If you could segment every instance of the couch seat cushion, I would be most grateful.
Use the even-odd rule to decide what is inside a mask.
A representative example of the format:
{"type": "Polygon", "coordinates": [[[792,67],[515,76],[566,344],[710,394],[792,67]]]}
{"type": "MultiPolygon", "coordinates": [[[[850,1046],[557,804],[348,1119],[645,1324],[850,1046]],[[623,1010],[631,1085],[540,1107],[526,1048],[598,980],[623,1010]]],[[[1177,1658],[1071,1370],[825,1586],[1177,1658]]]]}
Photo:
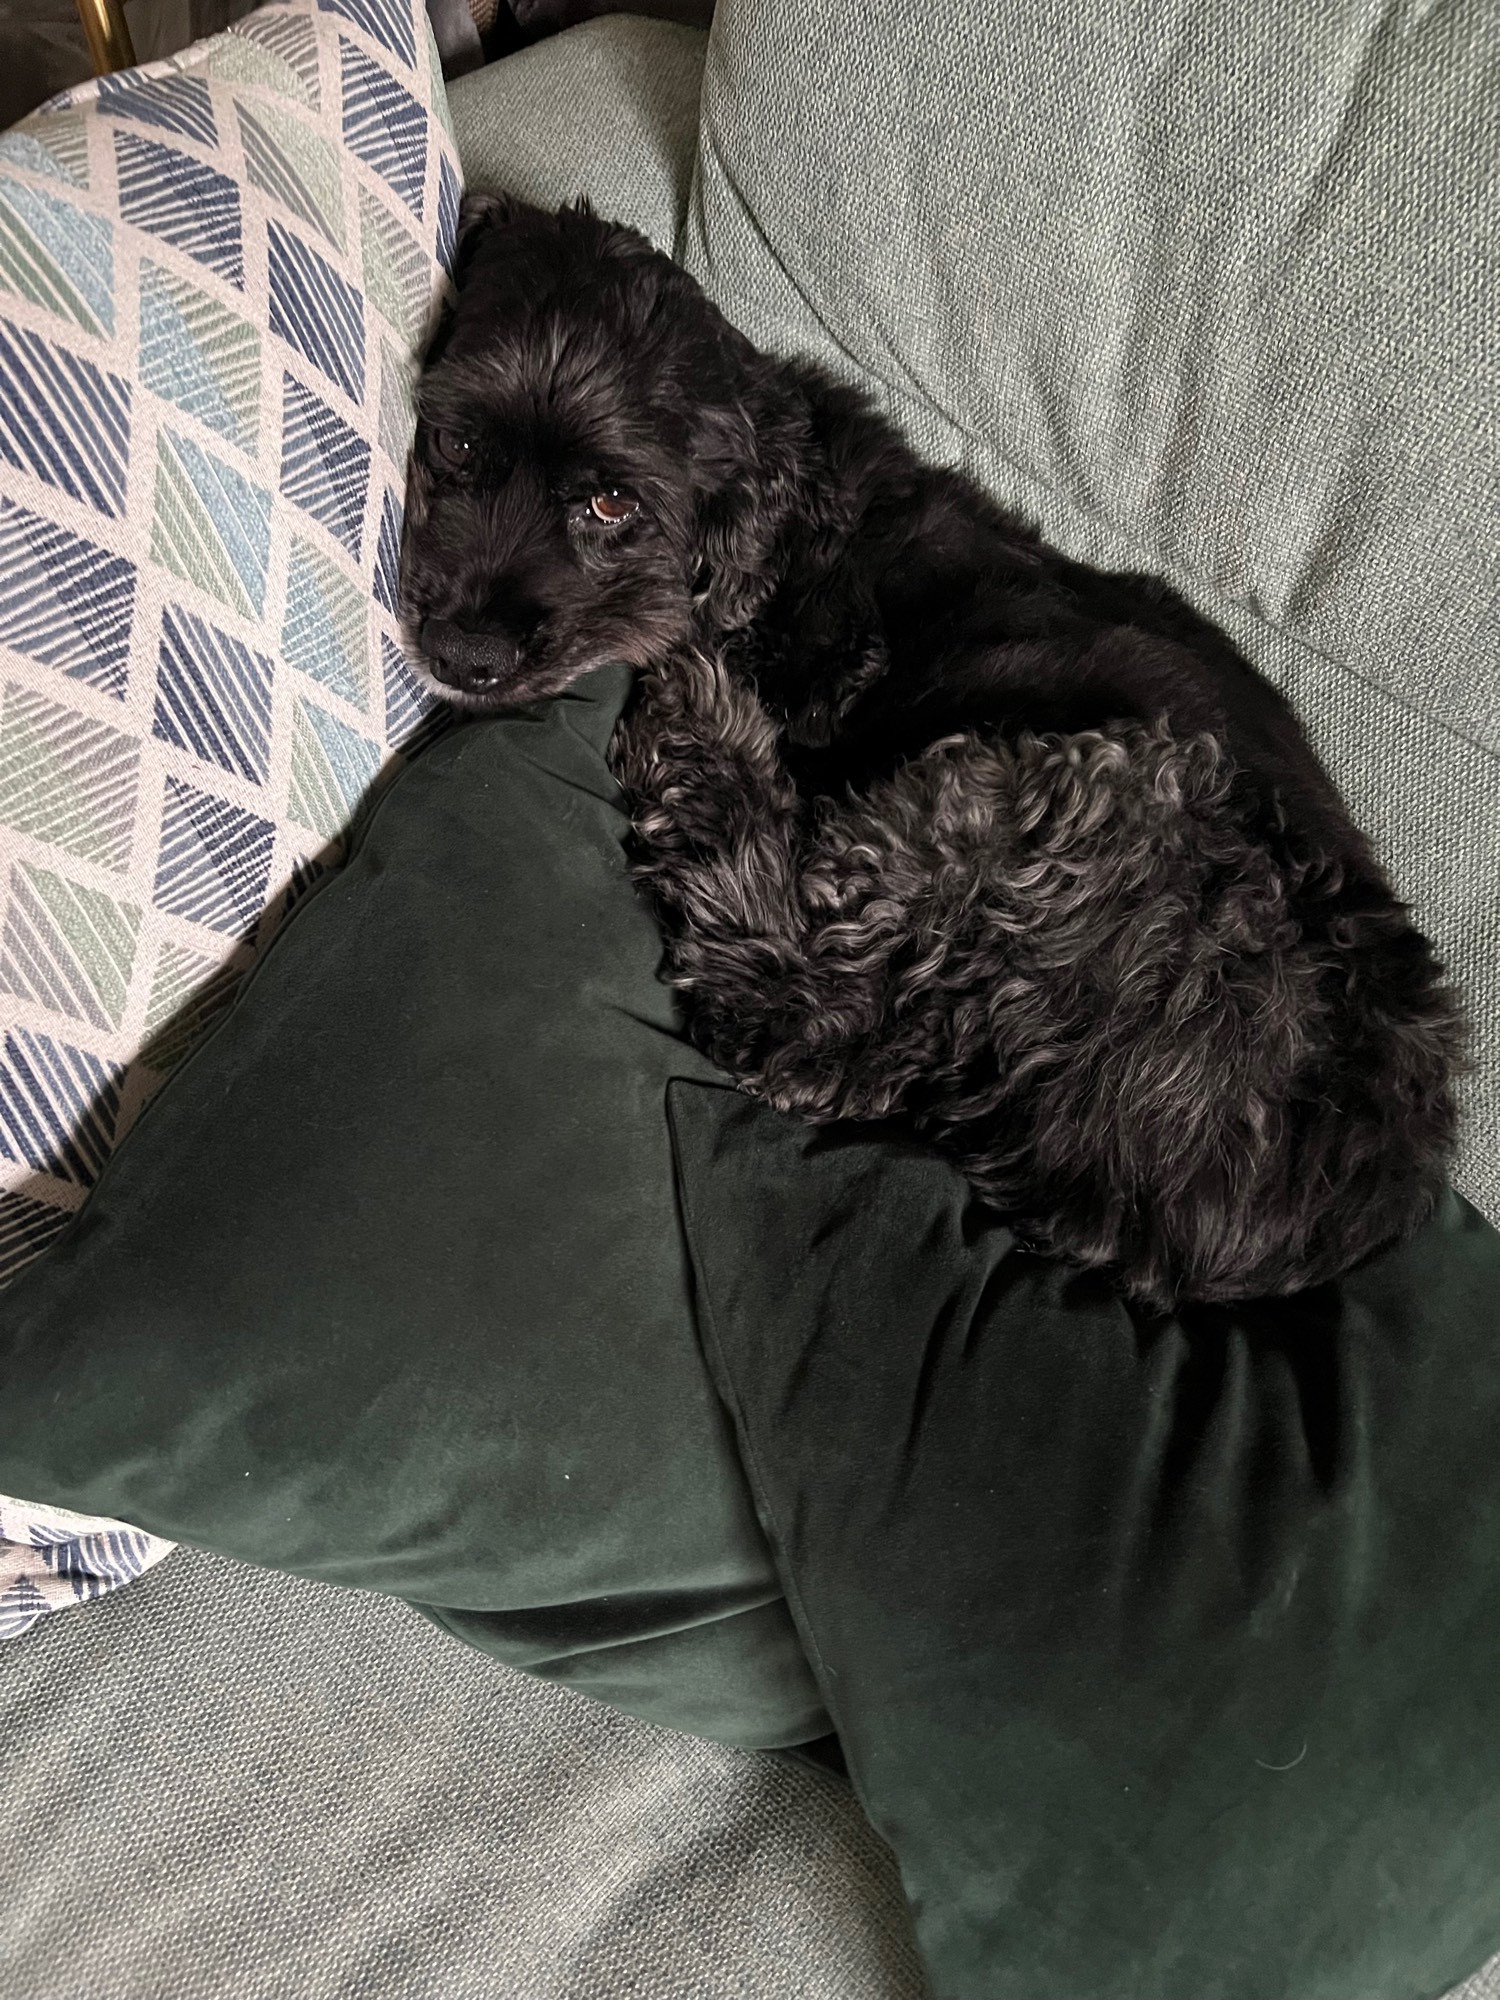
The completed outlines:
{"type": "Polygon", "coordinates": [[[1500,21],[1490,0],[1461,0],[1411,13],[1250,3],[975,6],[971,0],[856,0],[837,10],[818,0],[720,0],[705,70],[697,169],[682,256],[733,321],[762,344],[811,354],[870,388],[924,453],[966,469],[1078,560],[1167,576],[1294,699],[1316,744],[1471,1002],[1479,1061],[1467,1084],[1456,1184],[1500,1222],[1500,543],[1495,494],[1494,410],[1500,405],[1500,271],[1492,227],[1500,132],[1493,108],[1500,21]]]}

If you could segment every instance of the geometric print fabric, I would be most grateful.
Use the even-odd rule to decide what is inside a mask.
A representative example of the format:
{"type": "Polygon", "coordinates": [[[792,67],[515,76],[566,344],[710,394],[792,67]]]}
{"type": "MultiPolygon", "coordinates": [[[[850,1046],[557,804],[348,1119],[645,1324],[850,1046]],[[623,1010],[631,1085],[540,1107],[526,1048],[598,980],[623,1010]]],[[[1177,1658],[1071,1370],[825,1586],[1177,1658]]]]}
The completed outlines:
{"type": "Polygon", "coordinates": [[[64,1510],[38,1507],[0,1497],[0,1640],[17,1636],[48,1612],[91,1601],[139,1575],[169,1551],[172,1545],[121,1524],[88,1520],[64,1510]]]}
{"type": "Polygon", "coordinates": [[[460,180],[422,0],[295,0],[269,6],[173,60],[80,87],[0,137],[0,1283],[49,1242],[150,1095],[232,996],[287,908],[341,857],[341,837],[373,785],[444,719],[404,666],[394,614],[394,563],[410,427],[410,362],[450,262],[460,180]]]}

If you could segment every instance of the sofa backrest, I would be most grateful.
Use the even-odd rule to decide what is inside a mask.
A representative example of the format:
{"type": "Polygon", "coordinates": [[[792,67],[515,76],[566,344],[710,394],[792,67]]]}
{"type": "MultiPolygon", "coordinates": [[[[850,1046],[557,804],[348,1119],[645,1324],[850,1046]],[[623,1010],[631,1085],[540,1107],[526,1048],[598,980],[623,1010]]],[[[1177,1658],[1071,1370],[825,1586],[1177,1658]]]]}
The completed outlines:
{"type": "Polygon", "coordinates": [[[965,467],[1079,558],[1168,575],[1290,692],[1404,888],[1466,982],[1481,1025],[1481,1064],[1461,1185],[1500,1213],[1500,1090],[1493,1039],[1500,1022],[1500,436],[1500,259],[1495,250],[1500,161],[1500,22],[1490,0],[1307,8],[1300,0],[1102,0],[925,0],[721,0],[705,68],[697,174],[681,254],[734,320],[764,345],[811,353],[871,385],[923,451],[965,467]]]}

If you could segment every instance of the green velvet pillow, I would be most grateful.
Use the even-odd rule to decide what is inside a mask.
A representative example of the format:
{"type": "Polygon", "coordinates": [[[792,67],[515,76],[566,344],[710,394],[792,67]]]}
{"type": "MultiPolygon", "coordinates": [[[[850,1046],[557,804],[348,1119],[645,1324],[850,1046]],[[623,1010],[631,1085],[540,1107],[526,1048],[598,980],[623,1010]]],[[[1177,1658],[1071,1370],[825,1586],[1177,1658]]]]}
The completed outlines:
{"type": "Polygon", "coordinates": [[[794,1745],[828,1730],[696,1338],[664,1104],[668,1079],[712,1074],[678,1035],[653,923],[630,886],[621,846],[627,824],[603,755],[629,676],[609,668],[541,711],[454,729],[395,783],[364,829],[354,859],[291,919],[228,1016],[146,1110],[69,1231],[0,1298],[0,1491],[114,1518],[258,1563],[416,1600],[463,1637],[641,1716],[737,1744],[794,1745]]]}
{"type": "Polygon", "coordinates": [[[1243,1310],[1194,1310],[1166,1322],[1132,1314],[1100,1281],[1024,1255],[943,1164],[879,1140],[824,1138],[724,1090],[674,1084],[671,1109],[704,1336],[797,1616],[864,1804],[897,1853],[939,2000],[1416,2000],[1444,1992],[1500,1946],[1500,1237],[1455,1195],[1421,1235],[1323,1291],[1243,1310]]]}

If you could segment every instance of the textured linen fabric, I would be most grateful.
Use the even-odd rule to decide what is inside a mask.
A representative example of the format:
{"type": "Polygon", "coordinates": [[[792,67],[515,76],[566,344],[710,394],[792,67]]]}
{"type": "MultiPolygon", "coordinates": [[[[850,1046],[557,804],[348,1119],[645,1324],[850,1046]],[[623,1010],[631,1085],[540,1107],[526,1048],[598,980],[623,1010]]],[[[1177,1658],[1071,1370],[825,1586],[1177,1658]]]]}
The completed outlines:
{"type": "Polygon", "coordinates": [[[547,208],[587,195],[602,214],[634,225],[665,253],[673,253],[685,218],[697,135],[699,95],[707,36],[700,30],[660,21],[613,16],[586,23],[452,83],[448,96],[467,188],[504,190],[547,208]]]}
{"type": "Polygon", "coordinates": [[[951,1167],[906,1145],[815,1132],[722,1088],[674,1084],[671,1113],[705,1341],[855,1784],[899,1859],[928,1973],[941,2000],[1423,2000],[1468,1974],[1500,1944],[1500,1346],[1500,1235],[1455,1195],[1424,1230],[1330,1287],[1243,1307],[1135,1314],[1104,1281],[1022,1253],[951,1167]]]}
{"type": "Polygon", "coordinates": [[[616,666],[539,709],[457,727],[399,776],[366,821],[349,862],[289,918],[235,1005],[158,1095],[109,1164],[76,1224],[0,1296],[0,1487],[270,1566],[439,1606],[441,1623],[490,1651],[654,1720],[734,1743],[777,1748],[829,1732],[698,1343],[665,1114],[668,1080],[716,1073],[681,1037],[671,993],[657,977],[660,937],[626,870],[627,816],[603,754],[631,680],[616,666]]]}
{"type": "Polygon", "coordinates": [[[266,9],[175,60],[83,87],[0,138],[0,1271],[14,1269],[56,1235],[151,1092],[238,983],[289,902],[336,857],[343,830],[372,784],[421,729],[428,705],[398,655],[393,574],[410,428],[406,371],[451,247],[460,182],[420,0],[302,0],[266,9]]]}
{"type": "Polygon", "coordinates": [[[1495,411],[1500,405],[1500,267],[1493,228],[1500,157],[1500,17],[1488,0],[1317,8],[1292,0],[1193,0],[1168,10],[1115,0],[1084,8],[1048,0],[938,0],[916,12],[900,0],[721,0],[705,68],[699,155],[683,258],[745,332],[776,349],[807,352],[873,389],[922,451],[963,466],[1078,559],[1166,574],[1297,698],[1313,735],[1472,1000],[1480,1038],[1457,1180],[1494,1217],[1500,1210],[1500,495],[1495,482],[1495,411]]]}
{"type": "Polygon", "coordinates": [[[893,1864],[842,1782],[789,1759],[738,1752],[652,1727],[458,1648],[394,1601],[275,1576],[186,1548],[130,1588],[74,1617],[46,1620],[0,1658],[0,1735],[7,1747],[0,1844],[9,1861],[0,1952],[0,2000],[342,2000],[357,1994],[423,2000],[921,2000],[922,1982],[893,1864]]]}

